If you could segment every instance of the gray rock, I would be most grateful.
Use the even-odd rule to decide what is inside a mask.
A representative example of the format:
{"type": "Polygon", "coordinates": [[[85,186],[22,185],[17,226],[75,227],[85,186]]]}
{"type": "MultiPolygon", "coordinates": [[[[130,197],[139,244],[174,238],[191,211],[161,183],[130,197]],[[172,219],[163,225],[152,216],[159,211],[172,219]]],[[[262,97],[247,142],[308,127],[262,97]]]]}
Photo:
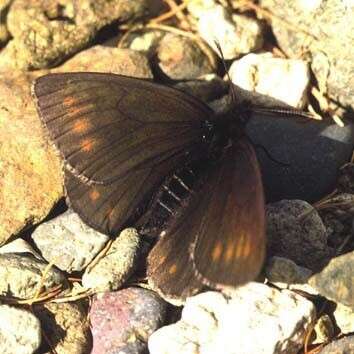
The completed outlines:
{"type": "Polygon", "coordinates": [[[30,254],[42,261],[43,261],[43,257],[40,256],[38,252],[37,252],[32,248],[30,244],[29,244],[24,240],[20,238],[18,238],[0,247],[0,254],[11,253],[30,254]]]}
{"type": "Polygon", "coordinates": [[[29,311],[5,305],[0,305],[0,352],[3,354],[32,354],[39,348],[41,341],[41,328],[39,320],[29,311]]]}
{"type": "Polygon", "coordinates": [[[198,353],[248,354],[273,353],[295,353],[303,346],[303,336],[315,318],[315,308],[313,304],[304,298],[286,290],[280,291],[271,288],[263,284],[250,283],[235,290],[228,297],[216,292],[208,292],[200,294],[188,299],[182,313],[182,319],[176,323],[157,330],[149,339],[149,349],[151,354],[198,353]]]}
{"type": "Polygon", "coordinates": [[[204,10],[200,11],[197,26],[199,34],[217,53],[218,51],[214,41],[218,42],[222,50],[225,59],[232,59],[238,57],[243,54],[259,49],[263,45],[262,28],[261,24],[257,20],[241,15],[236,15],[231,16],[231,11],[220,5],[206,7],[204,10]]]}
{"type": "Polygon", "coordinates": [[[274,256],[267,263],[265,270],[266,275],[269,281],[273,283],[298,284],[305,283],[312,274],[310,270],[304,267],[299,266],[294,262],[292,260],[281,257],[274,256]]]}
{"type": "Polygon", "coordinates": [[[328,92],[331,98],[337,100],[344,106],[354,108],[354,89],[353,78],[354,64],[353,60],[354,54],[354,48],[352,44],[354,40],[354,8],[351,1],[333,0],[306,1],[268,0],[261,0],[260,5],[272,11],[272,28],[277,40],[283,51],[291,57],[299,57],[308,52],[311,59],[311,67],[321,88],[328,92]],[[285,23],[292,23],[292,28],[287,27],[285,23]]]}
{"type": "Polygon", "coordinates": [[[52,220],[39,225],[33,233],[32,238],[45,259],[52,263],[60,269],[69,273],[82,270],[86,267],[105,245],[109,238],[105,235],[94,230],[86,225],[79,217],[76,213],[69,209],[68,211],[52,220]]]}
{"type": "Polygon", "coordinates": [[[309,283],[312,286],[323,296],[347,306],[354,307],[354,250],[352,252],[333,258],[319,273],[315,274],[310,278],[309,283]]]}
{"type": "Polygon", "coordinates": [[[165,322],[166,310],[166,303],[152,291],[140,288],[128,288],[116,292],[100,294],[93,298],[92,304],[90,310],[90,316],[93,339],[93,345],[92,354],[110,353],[139,354],[146,354],[146,343],[150,335],[165,322]]]}
{"type": "Polygon", "coordinates": [[[135,19],[144,15],[148,9],[149,0],[128,1],[122,0],[113,2],[104,0],[95,1],[89,0],[83,0],[77,7],[75,2],[66,2],[65,5],[58,6],[54,3],[34,0],[15,0],[11,6],[7,18],[8,29],[13,38],[0,54],[0,70],[3,71],[16,68],[21,69],[37,69],[55,65],[87,46],[100,29],[116,20],[122,22],[135,19]]]}
{"type": "Polygon", "coordinates": [[[306,62],[300,60],[277,58],[270,53],[264,53],[260,54],[249,54],[236,61],[231,65],[229,73],[232,81],[234,84],[248,91],[254,91],[277,99],[291,106],[298,108],[304,108],[307,101],[307,93],[310,81],[310,75],[309,68],[306,62]]]}
{"type": "Polygon", "coordinates": [[[43,331],[50,340],[52,348],[44,348],[44,342],[42,353],[45,349],[48,354],[53,348],[57,354],[67,354],[71,353],[80,354],[85,354],[89,353],[92,346],[91,334],[89,327],[89,322],[87,317],[87,313],[84,306],[78,302],[71,302],[69,303],[49,303],[33,306],[33,311],[40,321],[43,331]]]}
{"type": "Polygon", "coordinates": [[[59,284],[67,285],[64,275],[54,267],[51,267],[46,274],[42,283],[44,272],[46,269],[48,264],[29,255],[21,255],[13,253],[0,254],[0,295],[25,299],[33,298],[41,284],[43,290],[48,290],[59,284]]]}
{"type": "Polygon", "coordinates": [[[327,314],[323,314],[317,321],[315,326],[314,329],[316,336],[315,340],[312,341],[312,344],[321,343],[325,343],[330,341],[333,339],[335,332],[334,325],[331,319],[327,314]]]}
{"type": "Polygon", "coordinates": [[[316,210],[306,202],[298,200],[284,200],[279,202],[267,205],[266,209],[267,217],[267,237],[269,254],[287,258],[290,259],[300,266],[304,266],[312,270],[318,269],[329,259],[330,251],[327,245],[327,237],[326,230],[316,210]]]}
{"type": "Polygon", "coordinates": [[[87,268],[82,278],[82,285],[86,288],[90,288],[96,291],[111,291],[116,290],[121,287],[133,272],[136,266],[140,247],[140,237],[135,229],[130,228],[123,231],[121,233],[112,244],[106,255],[102,258],[92,267],[87,268]]]}
{"type": "Polygon", "coordinates": [[[161,40],[157,48],[157,55],[158,65],[161,71],[170,78],[176,80],[184,80],[196,78],[209,73],[213,72],[214,69],[208,58],[198,45],[194,42],[187,38],[173,34],[166,34],[161,40]]]}
{"type": "Polygon", "coordinates": [[[330,343],[322,349],[319,353],[320,354],[352,354],[354,351],[354,335],[352,335],[334,341],[330,343]]]}

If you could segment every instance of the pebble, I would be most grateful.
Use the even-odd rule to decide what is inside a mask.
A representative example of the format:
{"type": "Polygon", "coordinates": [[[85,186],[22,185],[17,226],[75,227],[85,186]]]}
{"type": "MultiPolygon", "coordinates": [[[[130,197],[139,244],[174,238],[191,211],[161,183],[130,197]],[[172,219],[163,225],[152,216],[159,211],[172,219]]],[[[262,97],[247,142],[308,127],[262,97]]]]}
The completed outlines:
{"type": "Polygon", "coordinates": [[[32,238],[42,255],[47,261],[52,263],[60,269],[69,273],[82,270],[86,267],[105,245],[109,238],[108,236],[98,232],[86,225],[79,217],[76,213],[69,209],[69,210],[55,218],[39,225],[33,233],[32,238]]]}
{"type": "Polygon", "coordinates": [[[304,201],[298,200],[284,200],[276,203],[268,204],[266,208],[267,220],[267,239],[269,255],[287,258],[299,265],[314,270],[319,269],[328,259],[330,255],[330,251],[327,245],[327,236],[325,227],[317,212],[311,205],[304,201]]]}
{"type": "Polygon", "coordinates": [[[93,345],[92,354],[111,353],[138,354],[146,353],[146,342],[151,334],[164,323],[166,311],[166,303],[153,292],[140,288],[128,288],[115,292],[100,294],[93,299],[90,311],[90,317],[93,340],[93,345]]]}
{"type": "Polygon", "coordinates": [[[354,353],[354,335],[352,335],[339,339],[338,339],[330,343],[322,349],[319,353],[320,354],[350,354],[354,353]]]}
{"type": "Polygon", "coordinates": [[[291,106],[298,108],[304,108],[308,98],[307,94],[310,82],[310,72],[308,64],[301,60],[277,58],[270,53],[255,54],[251,53],[232,63],[229,72],[232,82],[236,85],[248,91],[255,91],[259,93],[273,97],[291,106]]]}
{"type": "Polygon", "coordinates": [[[336,324],[340,330],[342,334],[349,334],[354,332],[354,307],[352,306],[347,306],[340,304],[342,303],[337,303],[333,315],[335,319],[336,324]]]}
{"type": "Polygon", "coordinates": [[[140,236],[135,229],[131,228],[122,231],[120,234],[112,244],[106,255],[97,262],[93,267],[86,268],[82,278],[82,283],[83,287],[93,289],[97,292],[100,291],[114,291],[121,287],[126,281],[136,268],[141,244],[140,236]]]}
{"type": "Polygon", "coordinates": [[[226,354],[295,353],[303,346],[303,336],[313,321],[315,314],[315,308],[311,302],[287,290],[279,291],[262,284],[250,283],[242,287],[237,288],[229,298],[217,292],[206,292],[187,299],[186,304],[182,312],[182,319],[174,324],[163,327],[155,332],[149,339],[149,349],[151,354],[174,354],[180,353],[197,354],[201,353],[205,354],[220,353],[226,354]]]}
{"type": "Polygon", "coordinates": [[[30,312],[26,310],[6,305],[0,305],[0,352],[3,354],[32,354],[38,349],[41,343],[41,328],[39,320],[30,312]]]}

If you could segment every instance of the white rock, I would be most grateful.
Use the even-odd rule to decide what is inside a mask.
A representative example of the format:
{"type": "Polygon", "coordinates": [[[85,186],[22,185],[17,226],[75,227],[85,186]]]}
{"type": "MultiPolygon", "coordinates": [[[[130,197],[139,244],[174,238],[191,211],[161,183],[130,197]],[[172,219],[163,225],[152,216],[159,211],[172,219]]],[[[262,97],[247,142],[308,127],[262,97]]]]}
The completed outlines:
{"type": "Polygon", "coordinates": [[[151,354],[175,354],[179,353],[208,354],[221,353],[225,354],[296,353],[302,346],[304,333],[314,320],[315,314],[315,307],[310,301],[296,294],[286,290],[280,291],[258,283],[250,283],[242,287],[235,289],[229,298],[217,292],[208,292],[200,294],[188,299],[182,313],[182,317],[179,322],[159,329],[150,337],[148,345],[151,354]]]}
{"type": "Polygon", "coordinates": [[[344,334],[348,334],[354,332],[354,309],[348,306],[342,305],[341,303],[337,303],[336,309],[335,310],[333,314],[335,318],[337,326],[340,328],[342,333],[344,334]]]}
{"type": "Polygon", "coordinates": [[[43,260],[43,258],[32,248],[30,244],[29,244],[24,240],[20,238],[18,238],[0,247],[0,254],[9,253],[29,253],[36,257],[38,259],[43,260]]]}
{"type": "Polygon", "coordinates": [[[41,328],[39,320],[30,312],[25,310],[5,305],[0,305],[0,353],[5,354],[30,354],[35,352],[41,344],[41,328]]]}
{"type": "Polygon", "coordinates": [[[68,211],[54,219],[38,226],[32,235],[33,240],[45,259],[54,264],[60,269],[68,272],[79,271],[85,268],[102,248],[108,240],[108,236],[98,232],[88,226],[80,219],[78,215],[71,210],[68,211]]]}
{"type": "Polygon", "coordinates": [[[275,58],[271,53],[264,53],[262,54],[249,54],[238,60],[233,62],[229,72],[233,83],[244,89],[251,91],[255,91],[262,94],[270,96],[290,105],[299,108],[303,108],[307,101],[307,91],[310,81],[310,73],[308,65],[304,61],[292,59],[275,58]]]}

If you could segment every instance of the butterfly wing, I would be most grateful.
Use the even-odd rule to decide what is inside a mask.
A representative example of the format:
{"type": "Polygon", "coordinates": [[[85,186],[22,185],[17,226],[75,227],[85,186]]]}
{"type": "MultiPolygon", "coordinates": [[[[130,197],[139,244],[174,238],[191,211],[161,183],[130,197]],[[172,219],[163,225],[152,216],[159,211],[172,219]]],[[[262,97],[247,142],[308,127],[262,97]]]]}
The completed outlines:
{"type": "Polygon", "coordinates": [[[208,107],[195,98],[180,91],[146,81],[112,74],[94,73],[48,74],[36,80],[33,89],[39,114],[53,141],[62,155],[66,168],[65,176],[67,193],[73,208],[89,225],[104,233],[114,234],[131,219],[136,211],[161,181],[187,158],[198,154],[203,148],[203,122],[214,114],[208,107]]]}
{"type": "Polygon", "coordinates": [[[153,288],[168,298],[184,298],[191,295],[200,289],[204,284],[211,285],[221,284],[237,286],[255,278],[262,266],[265,249],[265,225],[263,192],[260,173],[254,150],[247,140],[241,139],[226,150],[220,160],[209,168],[199,188],[192,195],[187,207],[181,209],[180,213],[167,227],[164,235],[158,242],[150,253],[148,259],[148,274],[149,282],[153,288]]]}

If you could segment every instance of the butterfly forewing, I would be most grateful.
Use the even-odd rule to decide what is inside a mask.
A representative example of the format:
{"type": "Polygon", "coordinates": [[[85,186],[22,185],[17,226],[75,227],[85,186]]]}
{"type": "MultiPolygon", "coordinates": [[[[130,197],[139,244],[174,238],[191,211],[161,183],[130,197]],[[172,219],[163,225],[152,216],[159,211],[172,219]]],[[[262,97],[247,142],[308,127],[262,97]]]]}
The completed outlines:
{"type": "Polygon", "coordinates": [[[203,122],[212,115],[212,111],[198,100],[177,90],[139,79],[109,74],[95,73],[71,73],[67,74],[50,74],[37,79],[33,89],[39,113],[48,130],[52,139],[61,152],[68,167],[74,174],[94,183],[109,183],[120,177],[125,176],[133,170],[148,168],[170,155],[174,156],[194,149],[196,143],[201,142],[203,133],[203,122]]]}

